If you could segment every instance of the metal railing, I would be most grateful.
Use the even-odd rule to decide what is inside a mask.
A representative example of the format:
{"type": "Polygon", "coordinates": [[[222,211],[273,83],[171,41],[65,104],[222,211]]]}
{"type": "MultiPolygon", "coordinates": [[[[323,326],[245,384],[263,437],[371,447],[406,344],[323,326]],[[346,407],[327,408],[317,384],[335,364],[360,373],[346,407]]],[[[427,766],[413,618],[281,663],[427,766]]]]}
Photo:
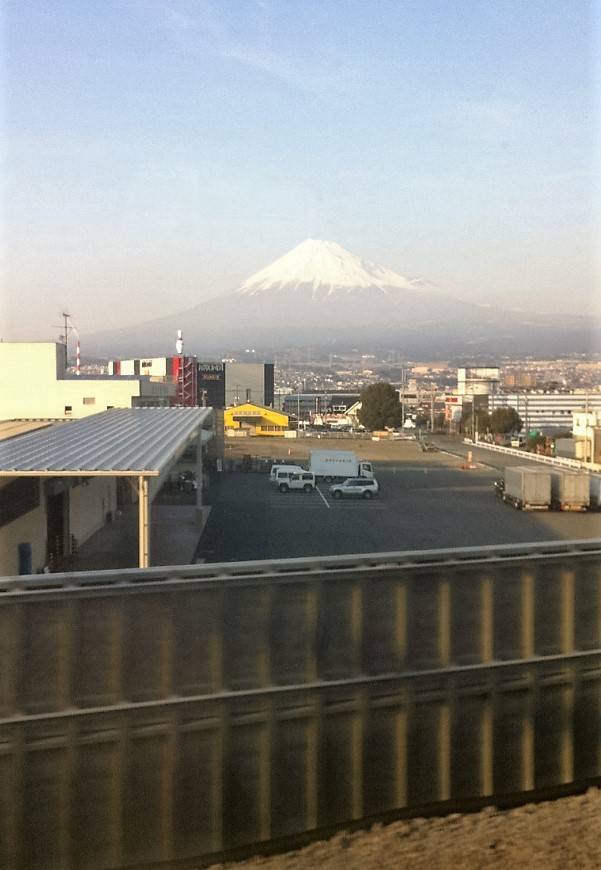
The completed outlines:
{"type": "Polygon", "coordinates": [[[517,457],[527,461],[532,461],[554,466],[563,467],[579,470],[592,472],[601,470],[599,466],[594,464],[582,462],[582,461],[565,457],[551,457],[514,448],[507,447],[480,441],[473,442],[471,439],[465,438],[464,443],[478,449],[484,449],[517,457]]]}

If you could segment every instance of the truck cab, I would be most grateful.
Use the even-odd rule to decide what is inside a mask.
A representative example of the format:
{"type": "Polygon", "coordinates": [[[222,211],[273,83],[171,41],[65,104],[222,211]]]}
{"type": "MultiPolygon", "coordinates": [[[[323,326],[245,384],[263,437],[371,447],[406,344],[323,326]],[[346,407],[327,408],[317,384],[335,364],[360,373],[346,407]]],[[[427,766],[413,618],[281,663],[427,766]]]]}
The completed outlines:
{"type": "Polygon", "coordinates": [[[374,479],[374,473],[372,463],[367,461],[359,461],[358,476],[363,478],[374,479]]]}

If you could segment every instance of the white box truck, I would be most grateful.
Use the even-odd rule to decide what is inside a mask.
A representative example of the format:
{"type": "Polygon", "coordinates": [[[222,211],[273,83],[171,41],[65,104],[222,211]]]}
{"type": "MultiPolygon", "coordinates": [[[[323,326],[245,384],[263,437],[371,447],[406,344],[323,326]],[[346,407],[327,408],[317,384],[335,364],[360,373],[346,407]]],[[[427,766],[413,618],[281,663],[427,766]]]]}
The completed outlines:
{"type": "Polygon", "coordinates": [[[566,511],[584,511],[588,509],[590,501],[589,486],[589,475],[581,472],[575,472],[565,469],[552,469],[552,507],[557,510],[566,511]]]}
{"type": "Polygon", "coordinates": [[[529,510],[549,510],[551,503],[551,474],[549,470],[527,466],[510,466],[505,469],[504,489],[502,497],[504,502],[512,504],[516,509],[529,510]]]}
{"type": "Polygon", "coordinates": [[[362,477],[370,479],[375,478],[372,464],[357,457],[353,452],[338,450],[313,450],[310,454],[309,470],[318,478],[322,478],[329,482],[353,477],[362,477]]]}

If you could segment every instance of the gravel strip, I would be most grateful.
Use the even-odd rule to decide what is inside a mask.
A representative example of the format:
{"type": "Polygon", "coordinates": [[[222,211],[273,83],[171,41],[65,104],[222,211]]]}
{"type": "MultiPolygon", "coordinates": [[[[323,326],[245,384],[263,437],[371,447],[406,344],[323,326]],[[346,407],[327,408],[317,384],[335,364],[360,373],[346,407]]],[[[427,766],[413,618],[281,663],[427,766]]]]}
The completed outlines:
{"type": "Polygon", "coordinates": [[[328,841],[316,842],[301,850],[277,856],[255,858],[241,862],[213,865],[212,870],[251,870],[307,870],[318,867],[322,870],[362,870],[366,868],[428,870],[477,870],[481,868],[510,868],[514,870],[564,870],[601,868],[601,790],[589,789],[586,794],[504,811],[489,807],[477,814],[396,822],[385,826],[376,824],[369,831],[340,833],[328,841]]]}

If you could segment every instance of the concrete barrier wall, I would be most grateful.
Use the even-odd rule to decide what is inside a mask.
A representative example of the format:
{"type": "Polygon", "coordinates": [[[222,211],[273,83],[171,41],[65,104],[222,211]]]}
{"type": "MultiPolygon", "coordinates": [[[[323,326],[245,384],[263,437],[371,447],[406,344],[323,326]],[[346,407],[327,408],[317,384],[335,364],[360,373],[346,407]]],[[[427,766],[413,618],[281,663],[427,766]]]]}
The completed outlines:
{"type": "Polygon", "coordinates": [[[10,868],[110,868],[198,856],[409,807],[548,787],[601,775],[601,542],[550,545],[219,566],[193,566],[176,570],[22,578],[0,582],[0,866],[10,868]]]}

